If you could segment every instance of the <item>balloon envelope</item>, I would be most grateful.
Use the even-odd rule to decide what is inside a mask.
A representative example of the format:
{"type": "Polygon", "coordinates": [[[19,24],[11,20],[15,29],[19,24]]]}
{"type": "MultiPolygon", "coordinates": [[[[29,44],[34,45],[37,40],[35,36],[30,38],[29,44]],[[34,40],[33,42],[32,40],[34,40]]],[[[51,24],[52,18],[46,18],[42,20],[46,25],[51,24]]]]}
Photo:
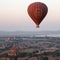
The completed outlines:
{"type": "Polygon", "coordinates": [[[27,10],[29,15],[35,23],[38,28],[39,26],[39,25],[46,15],[48,10],[47,6],[43,3],[39,2],[35,2],[33,3],[28,6],[28,10],[27,10]]]}

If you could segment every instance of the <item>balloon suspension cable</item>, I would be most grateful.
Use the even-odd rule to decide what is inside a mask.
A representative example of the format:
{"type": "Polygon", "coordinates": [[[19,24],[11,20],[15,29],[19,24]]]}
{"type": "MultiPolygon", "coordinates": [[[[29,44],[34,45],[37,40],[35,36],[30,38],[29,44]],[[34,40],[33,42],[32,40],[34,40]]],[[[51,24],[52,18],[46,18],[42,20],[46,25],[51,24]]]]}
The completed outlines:
{"type": "Polygon", "coordinates": [[[39,25],[36,25],[36,28],[39,28],[39,25]]]}

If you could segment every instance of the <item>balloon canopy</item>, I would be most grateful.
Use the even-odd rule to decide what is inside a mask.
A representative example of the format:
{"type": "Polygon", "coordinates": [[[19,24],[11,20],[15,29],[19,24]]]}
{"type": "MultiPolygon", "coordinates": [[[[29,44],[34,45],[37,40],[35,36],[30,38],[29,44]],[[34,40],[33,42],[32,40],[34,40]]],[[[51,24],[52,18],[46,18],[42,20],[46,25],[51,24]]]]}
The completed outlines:
{"type": "Polygon", "coordinates": [[[27,10],[29,15],[36,25],[37,29],[39,26],[39,25],[42,21],[46,15],[48,11],[48,9],[46,5],[44,3],[40,2],[35,2],[33,3],[28,6],[28,10],[27,10]]]}

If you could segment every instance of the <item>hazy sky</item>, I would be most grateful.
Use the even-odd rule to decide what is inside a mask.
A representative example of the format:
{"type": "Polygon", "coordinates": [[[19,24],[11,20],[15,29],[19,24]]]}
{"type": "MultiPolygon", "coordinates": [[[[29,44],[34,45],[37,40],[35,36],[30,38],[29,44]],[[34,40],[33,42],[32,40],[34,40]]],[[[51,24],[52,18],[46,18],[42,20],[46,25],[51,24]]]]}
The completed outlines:
{"type": "Polygon", "coordinates": [[[60,30],[60,0],[0,0],[0,31],[36,31],[49,30],[60,30]],[[34,23],[28,15],[27,11],[27,7],[28,7],[30,3],[34,2],[37,1],[45,3],[48,7],[48,13],[44,20],[42,22],[40,26],[40,28],[36,29],[38,28],[36,28],[34,23]]]}

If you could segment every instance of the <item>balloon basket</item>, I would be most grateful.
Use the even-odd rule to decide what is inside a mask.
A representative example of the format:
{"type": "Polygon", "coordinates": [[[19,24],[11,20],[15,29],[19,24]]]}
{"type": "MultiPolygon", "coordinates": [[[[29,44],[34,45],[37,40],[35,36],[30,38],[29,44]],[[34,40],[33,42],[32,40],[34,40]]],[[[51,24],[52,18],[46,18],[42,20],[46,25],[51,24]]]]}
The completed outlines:
{"type": "Polygon", "coordinates": [[[39,28],[39,25],[36,25],[36,28],[39,28]]]}

